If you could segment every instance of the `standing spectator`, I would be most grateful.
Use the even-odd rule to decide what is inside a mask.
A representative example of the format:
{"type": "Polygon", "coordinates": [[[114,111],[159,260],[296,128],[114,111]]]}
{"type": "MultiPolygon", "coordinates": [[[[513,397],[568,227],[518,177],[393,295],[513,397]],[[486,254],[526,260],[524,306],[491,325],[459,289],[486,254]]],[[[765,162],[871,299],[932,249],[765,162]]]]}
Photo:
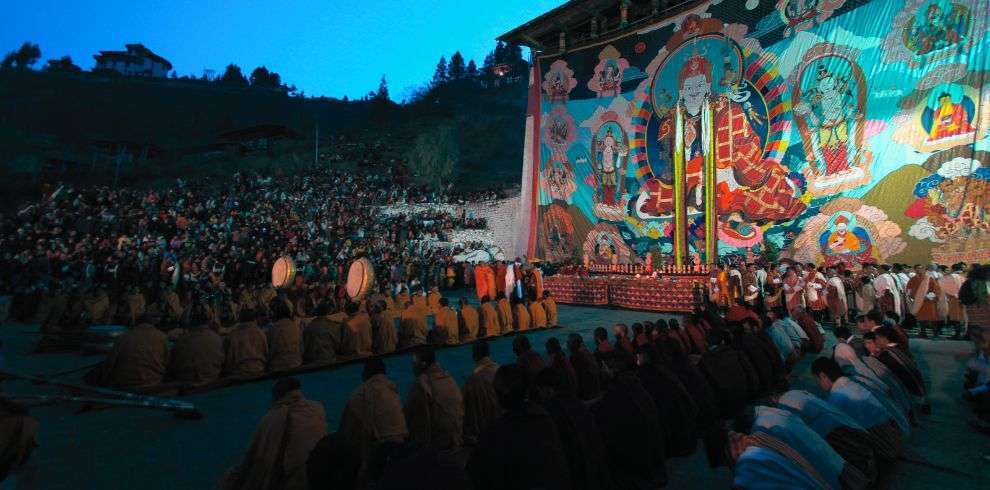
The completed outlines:
{"type": "Polygon", "coordinates": [[[990,329],[990,291],[990,266],[975,264],[971,267],[965,283],[961,286],[959,296],[960,302],[964,305],[970,332],[990,329]]]}

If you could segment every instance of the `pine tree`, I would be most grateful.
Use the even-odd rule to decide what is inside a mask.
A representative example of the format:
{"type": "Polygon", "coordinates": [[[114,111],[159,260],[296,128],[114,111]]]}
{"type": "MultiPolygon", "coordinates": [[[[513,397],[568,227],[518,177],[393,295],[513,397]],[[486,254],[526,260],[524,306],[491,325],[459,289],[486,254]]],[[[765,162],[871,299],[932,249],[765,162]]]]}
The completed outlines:
{"type": "Polygon", "coordinates": [[[464,78],[466,71],[464,59],[460,52],[456,51],[452,56],[448,68],[448,78],[451,80],[459,80],[464,78]]]}
{"type": "Polygon", "coordinates": [[[219,78],[220,83],[224,84],[244,87],[248,86],[248,79],[243,74],[239,66],[230,63],[225,69],[224,74],[219,78]]]}
{"type": "Polygon", "coordinates": [[[528,64],[523,58],[521,45],[516,44],[508,44],[505,49],[505,55],[506,57],[504,62],[509,65],[512,71],[517,74],[525,73],[526,69],[528,68],[528,64]]]}
{"type": "Polygon", "coordinates": [[[478,69],[476,64],[473,59],[469,61],[466,70],[466,77],[470,79],[476,79],[478,76],[478,69]]]}
{"type": "Polygon", "coordinates": [[[502,41],[498,41],[495,49],[493,54],[494,62],[493,66],[502,63],[506,63],[506,46],[502,41]]]}
{"type": "Polygon", "coordinates": [[[273,71],[269,71],[265,66],[260,66],[253,70],[250,76],[250,82],[252,86],[264,88],[277,88],[282,85],[280,75],[273,71]]]}
{"type": "Polygon", "coordinates": [[[433,75],[432,84],[433,86],[437,86],[445,84],[449,80],[448,75],[446,58],[442,55],[437,64],[434,76],[433,75]]]}
{"type": "Polygon", "coordinates": [[[374,98],[382,101],[389,100],[389,91],[385,75],[383,74],[380,80],[379,86],[374,98]]]}

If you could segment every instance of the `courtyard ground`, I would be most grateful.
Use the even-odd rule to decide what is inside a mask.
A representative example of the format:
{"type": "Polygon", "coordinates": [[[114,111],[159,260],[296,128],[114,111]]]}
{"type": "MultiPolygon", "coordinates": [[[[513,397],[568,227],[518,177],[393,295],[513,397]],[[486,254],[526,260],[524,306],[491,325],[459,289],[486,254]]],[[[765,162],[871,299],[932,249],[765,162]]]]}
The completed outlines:
{"type": "MultiPolygon", "coordinates": [[[[78,405],[38,407],[31,412],[40,421],[39,448],[35,451],[30,468],[21,475],[21,483],[33,482],[31,486],[17,488],[11,478],[0,484],[0,489],[15,488],[63,489],[212,489],[228,468],[237,463],[250,442],[253,431],[270,404],[271,381],[237,386],[182,398],[196,405],[206,417],[199,421],[180,420],[164,412],[123,408],[76,413],[78,405]]],[[[990,451],[990,438],[973,432],[966,423],[971,415],[959,397],[965,360],[972,352],[972,345],[963,341],[912,340],[912,348],[930,385],[933,411],[910,436],[908,458],[895,467],[888,489],[949,489],[990,488],[987,466],[981,455],[990,451]]],[[[99,358],[68,354],[30,355],[32,344],[38,339],[36,326],[0,325],[0,339],[3,343],[0,366],[8,370],[39,375],[64,371],[96,362],[99,358]]],[[[589,344],[593,328],[621,322],[628,324],[663,316],[651,313],[560,305],[560,321],[566,328],[528,334],[536,350],[544,354],[544,340],[554,335],[562,341],[569,332],[581,333],[589,344]]],[[[360,382],[360,363],[299,376],[306,396],[325,404],[330,428],[335,429],[347,397],[360,382]]],[[[728,488],[730,470],[708,468],[701,445],[693,456],[668,460],[669,488],[728,488]]],[[[439,362],[462,384],[473,368],[469,345],[438,351],[439,362]]],[[[386,359],[388,373],[405,397],[412,381],[410,355],[398,355],[386,359]]],[[[808,368],[814,356],[808,356],[795,368],[791,386],[818,392],[808,368]]],[[[492,358],[498,362],[512,362],[511,338],[500,338],[491,342],[492,358]]],[[[6,392],[53,392],[48,388],[8,380],[2,388],[6,392]]],[[[80,382],[81,373],[65,379],[80,382]]]]}

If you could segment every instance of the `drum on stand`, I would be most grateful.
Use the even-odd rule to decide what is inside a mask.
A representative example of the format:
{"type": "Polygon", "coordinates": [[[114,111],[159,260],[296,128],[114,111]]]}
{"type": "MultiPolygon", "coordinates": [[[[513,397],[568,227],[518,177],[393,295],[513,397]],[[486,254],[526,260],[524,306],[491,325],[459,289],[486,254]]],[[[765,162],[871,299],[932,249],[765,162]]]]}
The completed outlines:
{"type": "Polygon", "coordinates": [[[346,292],[349,298],[353,301],[360,301],[370,292],[374,285],[375,281],[375,276],[373,267],[369,259],[361,257],[352,262],[349,268],[346,285],[346,292]]]}
{"type": "Polygon", "coordinates": [[[293,260],[289,257],[281,257],[276,260],[272,268],[272,285],[276,288],[282,288],[292,285],[296,275],[296,267],[293,260]]]}

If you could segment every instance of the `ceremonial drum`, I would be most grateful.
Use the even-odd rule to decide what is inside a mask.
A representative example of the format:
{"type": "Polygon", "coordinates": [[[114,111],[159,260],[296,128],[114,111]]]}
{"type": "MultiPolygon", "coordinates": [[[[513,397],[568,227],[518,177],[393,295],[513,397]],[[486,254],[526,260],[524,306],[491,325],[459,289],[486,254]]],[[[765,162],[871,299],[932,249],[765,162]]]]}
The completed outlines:
{"type": "Polygon", "coordinates": [[[93,353],[105,353],[110,352],[116,339],[124,334],[128,331],[128,327],[121,325],[94,325],[89,327],[85,330],[83,343],[81,347],[84,352],[93,353]]]}
{"type": "Polygon", "coordinates": [[[291,285],[296,275],[296,267],[293,260],[288,257],[281,257],[276,260],[272,268],[272,285],[277,288],[285,287],[291,285]]]}
{"type": "Polygon", "coordinates": [[[365,297],[370,291],[374,284],[375,280],[374,270],[370,261],[366,258],[362,257],[352,262],[349,268],[346,285],[346,292],[352,301],[359,301],[365,297]]]}

